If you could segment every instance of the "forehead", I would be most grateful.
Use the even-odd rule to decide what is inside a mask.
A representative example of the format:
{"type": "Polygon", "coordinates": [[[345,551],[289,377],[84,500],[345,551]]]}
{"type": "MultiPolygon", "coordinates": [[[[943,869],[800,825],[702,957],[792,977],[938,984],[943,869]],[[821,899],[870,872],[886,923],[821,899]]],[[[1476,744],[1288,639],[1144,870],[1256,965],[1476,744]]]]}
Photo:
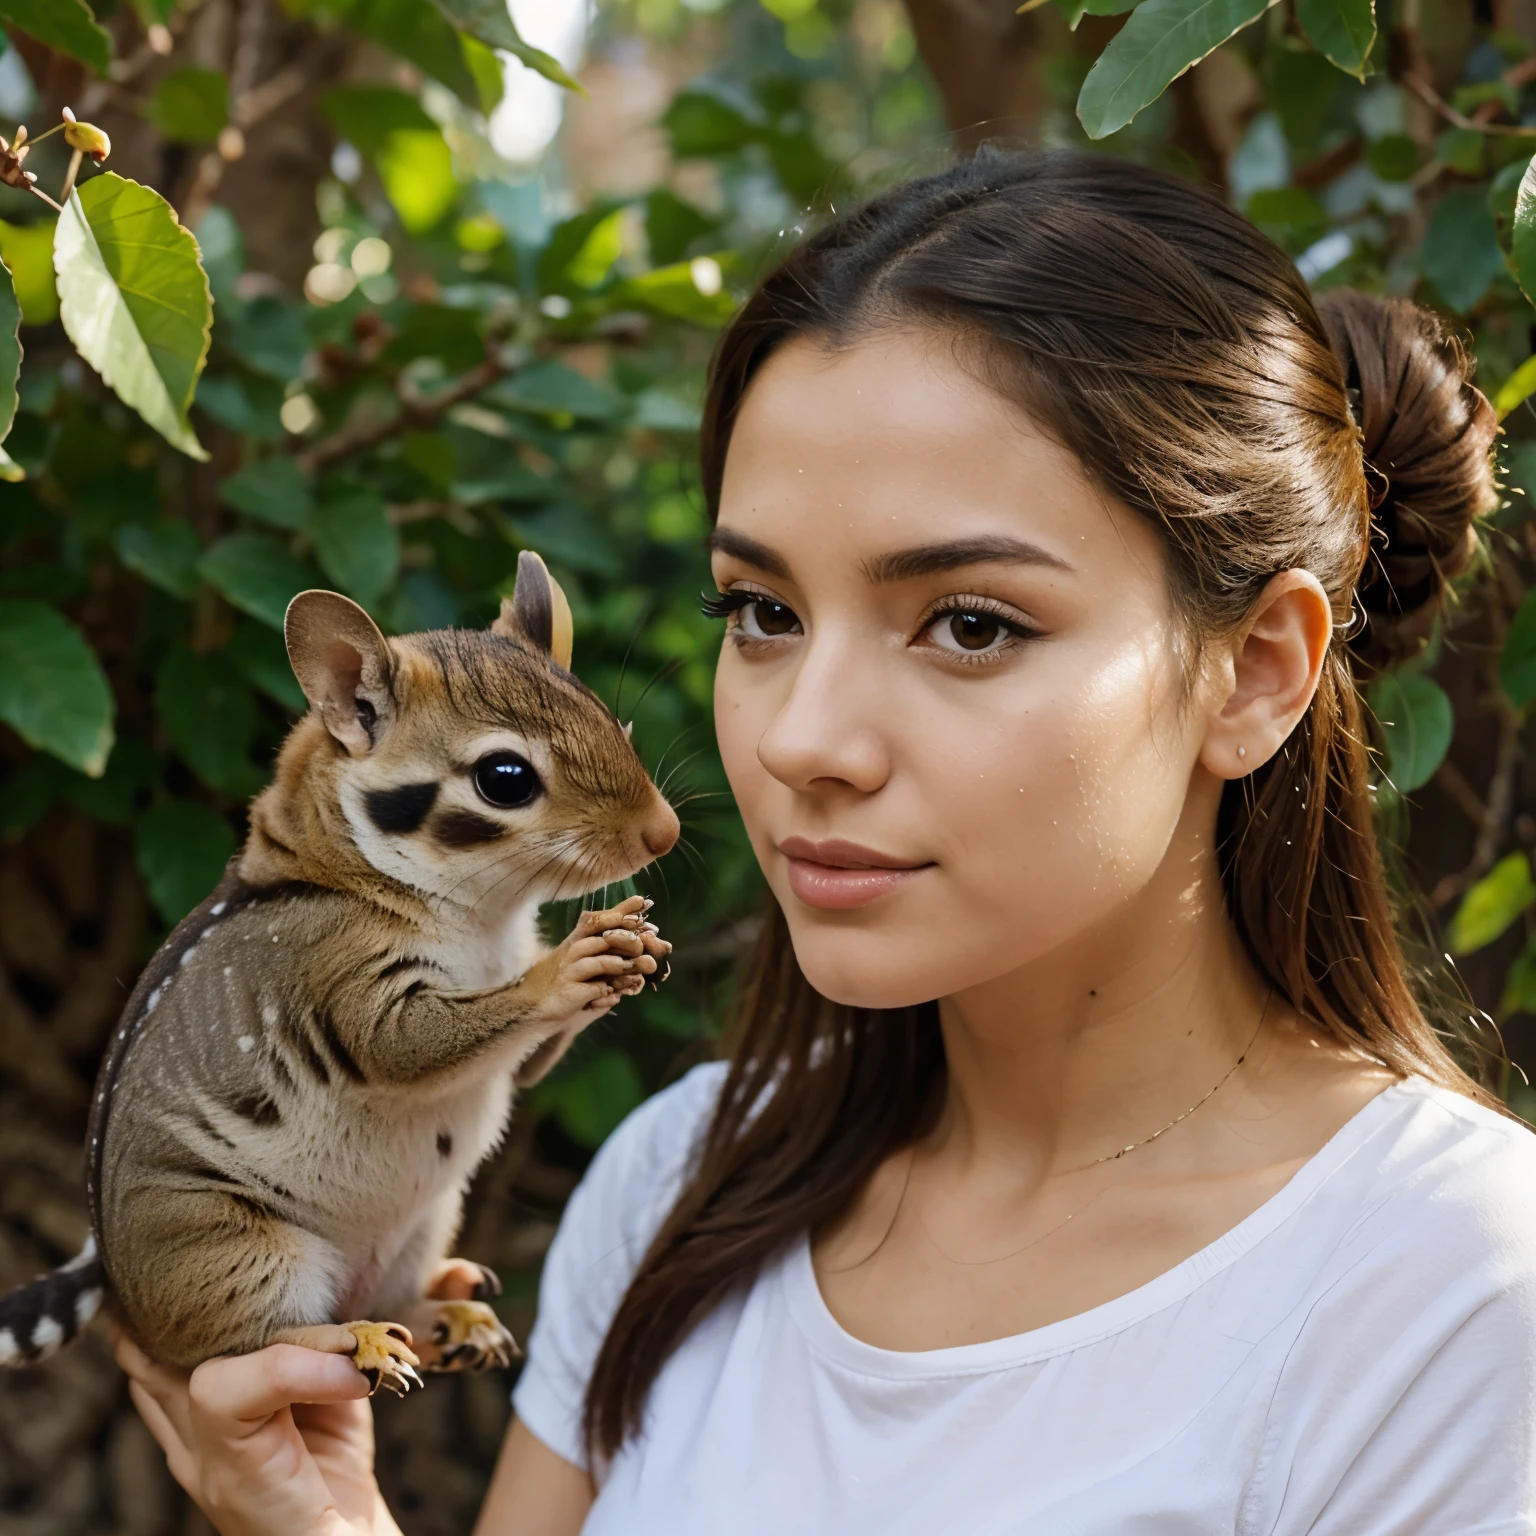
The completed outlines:
{"type": "Polygon", "coordinates": [[[407,715],[432,716],[434,730],[451,720],[462,728],[501,727],[552,737],[611,723],[608,710],[571,676],[550,666],[546,660],[529,654],[519,643],[480,630],[443,630],[402,637],[395,641],[396,687],[407,715]]]}
{"type": "Polygon", "coordinates": [[[1028,539],[1074,567],[1090,566],[1106,577],[1161,576],[1161,545],[1144,520],[1097,487],[1074,456],[1037,426],[1025,412],[981,381],[954,335],[935,331],[892,330],[834,349],[811,337],[798,337],[771,355],[749,387],[733,428],[723,479],[719,521],[778,548],[803,545],[808,536],[827,553],[843,548],[861,560],[888,549],[960,536],[989,535],[1028,539]]]}

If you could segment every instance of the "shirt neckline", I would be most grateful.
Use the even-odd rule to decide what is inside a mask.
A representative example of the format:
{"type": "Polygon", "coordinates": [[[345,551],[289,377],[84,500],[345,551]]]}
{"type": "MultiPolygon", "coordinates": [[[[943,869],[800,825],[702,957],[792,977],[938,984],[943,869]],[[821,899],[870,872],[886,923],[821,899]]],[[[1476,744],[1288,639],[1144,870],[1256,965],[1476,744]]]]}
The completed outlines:
{"type": "Polygon", "coordinates": [[[1431,1084],[1401,1078],[1367,1101],[1278,1191],[1234,1227],[1185,1260],[1133,1290],[1079,1314],[1018,1334],[977,1343],[920,1351],[894,1351],[871,1345],[846,1332],[826,1305],[815,1274],[808,1233],[801,1234],[779,1265],[779,1280],[790,1315],[812,1348],[839,1364],[865,1375],[902,1381],[977,1374],[1038,1362],[1086,1346],[1123,1330],[1182,1299],[1242,1256],[1289,1218],[1376,1133],[1380,1123],[1405,1094],[1433,1090],[1431,1084]]]}

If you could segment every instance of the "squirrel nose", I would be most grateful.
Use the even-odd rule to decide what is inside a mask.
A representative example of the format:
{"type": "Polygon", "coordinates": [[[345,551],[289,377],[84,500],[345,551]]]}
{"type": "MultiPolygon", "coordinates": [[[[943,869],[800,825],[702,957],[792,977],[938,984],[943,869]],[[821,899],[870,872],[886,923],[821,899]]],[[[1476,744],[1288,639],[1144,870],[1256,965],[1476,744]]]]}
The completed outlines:
{"type": "Polygon", "coordinates": [[[652,857],[659,857],[669,851],[677,842],[680,832],[680,823],[674,811],[658,796],[659,803],[641,829],[641,840],[652,857]]]}

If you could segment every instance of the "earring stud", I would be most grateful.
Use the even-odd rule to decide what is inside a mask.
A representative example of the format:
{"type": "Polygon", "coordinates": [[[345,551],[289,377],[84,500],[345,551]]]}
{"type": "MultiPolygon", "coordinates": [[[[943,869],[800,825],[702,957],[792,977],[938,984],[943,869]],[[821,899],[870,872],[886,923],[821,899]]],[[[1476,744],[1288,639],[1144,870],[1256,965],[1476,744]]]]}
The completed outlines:
{"type": "Polygon", "coordinates": [[[1246,758],[1246,748],[1240,745],[1237,749],[1237,756],[1240,758],[1246,758]]]}

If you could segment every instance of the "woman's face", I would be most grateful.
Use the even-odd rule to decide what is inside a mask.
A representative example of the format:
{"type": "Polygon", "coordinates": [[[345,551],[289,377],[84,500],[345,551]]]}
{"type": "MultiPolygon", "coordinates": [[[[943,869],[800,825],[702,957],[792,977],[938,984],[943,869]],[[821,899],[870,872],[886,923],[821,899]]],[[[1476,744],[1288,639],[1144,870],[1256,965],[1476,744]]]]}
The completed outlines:
{"type": "MultiPolygon", "coordinates": [[[[1163,865],[1186,813],[1206,718],[1186,686],[1159,538],[1141,518],[1092,487],[1074,459],[956,362],[945,338],[897,331],[834,353],[803,337],[781,348],[752,383],[730,441],[713,556],[714,577],[731,610],[716,685],[717,729],[726,769],[759,860],[786,915],[803,972],[823,995],[854,1006],[893,1007],[944,996],[1016,971],[1095,931],[1112,941],[1116,921],[1163,865]]],[[[1220,782],[1200,771],[1211,818],[1220,782]]]]}

